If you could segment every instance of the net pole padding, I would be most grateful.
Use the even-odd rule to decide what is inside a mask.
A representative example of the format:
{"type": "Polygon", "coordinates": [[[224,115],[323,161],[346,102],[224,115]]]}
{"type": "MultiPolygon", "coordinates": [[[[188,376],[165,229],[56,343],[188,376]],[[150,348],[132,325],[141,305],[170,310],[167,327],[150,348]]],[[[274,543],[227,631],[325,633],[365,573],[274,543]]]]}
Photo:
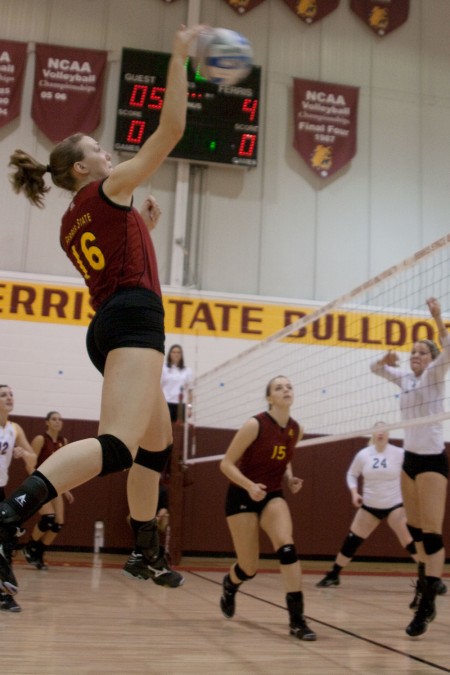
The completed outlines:
{"type": "MultiPolygon", "coordinates": [[[[423,420],[413,420],[399,421],[387,424],[381,424],[357,431],[357,435],[353,432],[334,434],[329,437],[325,435],[312,437],[313,438],[303,439],[297,444],[296,449],[300,449],[311,446],[328,444],[330,438],[335,442],[352,439],[359,437],[371,437],[375,431],[392,431],[401,428],[408,428],[423,425],[423,420]]],[[[184,463],[191,465],[222,460],[226,454],[220,454],[196,458],[186,459],[184,463]]],[[[450,412],[444,412],[432,415],[426,417],[426,424],[431,424],[441,422],[450,419],[450,412]]]]}
{"type": "Polygon", "coordinates": [[[439,249],[443,249],[450,244],[450,233],[403,260],[399,263],[394,265],[348,292],[318,308],[309,314],[286,326],[259,343],[254,345],[235,356],[196,378],[194,386],[194,397],[195,395],[195,387],[204,380],[226,367],[236,363],[261,349],[267,344],[281,339],[315,321],[330,312],[334,309],[348,303],[353,299],[384,281],[411,267],[419,261],[423,260],[432,255],[439,249]]]}
{"type": "Polygon", "coordinates": [[[173,433],[173,447],[170,460],[169,503],[169,520],[170,530],[169,553],[172,564],[177,565],[180,563],[182,555],[182,530],[183,508],[183,464],[182,460],[183,454],[184,424],[176,423],[172,425],[173,433]]]}

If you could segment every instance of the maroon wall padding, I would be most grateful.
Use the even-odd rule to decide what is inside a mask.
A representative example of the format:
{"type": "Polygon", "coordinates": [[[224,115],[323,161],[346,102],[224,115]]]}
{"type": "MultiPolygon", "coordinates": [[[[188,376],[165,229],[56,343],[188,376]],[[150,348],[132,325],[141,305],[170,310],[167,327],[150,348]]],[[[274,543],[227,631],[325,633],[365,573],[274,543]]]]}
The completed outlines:
{"type": "MultiPolygon", "coordinates": [[[[104,545],[106,549],[129,549],[132,545],[132,534],[126,519],[128,512],[126,497],[126,471],[115,474],[95,478],[87,483],[72,490],[75,500],[73,504],[65,503],[65,525],[55,541],[55,547],[82,549],[93,547],[94,525],[96,520],[104,521],[104,545]]],[[[69,441],[98,436],[98,422],[75,420],[65,420],[63,434],[69,441]]],[[[41,418],[13,416],[10,418],[21,425],[30,442],[35,435],[44,433],[45,425],[41,418]]],[[[6,490],[7,494],[25,478],[26,474],[22,460],[13,460],[10,469],[10,479],[6,490]]],[[[27,534],[20,540],[25,542],[39,516],[35,516],[25,523],[27,534]]]]}
{"type": "MultiPolygon", "coordinates": [[[[335,557],[348,530],[354,513],[345,479],[347,469],[356,452],[366,444],[366,439],[353,439],[336,443],[319,445],[297,449],[293,462],[294,474],[304,479],[303,489],[296,495],[285,492],[292,513],[294,525],[294,538],[300,557],[335,557]]],[[[219,461],[208,461],[189,466],[169,487],[169,496],[173,505],[182,507],[182,518],[179,528],[173,523],[176,536],[181,538],[180,553],[191,553],[221,555],[232,554],[233,549],[224,514],[224,502],[228,481],[219,470],[219,461]]],[[[94,524],[97,519],[105,522],[105,549],[110,550],[128,550],[132,545],[132,535],[126,520],[128,512],[126,497],[126,472],[93,479],[93,480],[74,489],[75,503],[66,507],[66,525],[55,542],[55,546],[69,548],[89,548],[93,546],[94,524]]],[[[409,558],[384,521],[374,534],[359,548],[358,555],[377,558],[409,558]]],[[[195,458],[224,454],[234,432],[226,429],[197,429],[189,435],[195,442],[195,458]]],[[[97,422],[66,419],[63,434],[71,441],[97,435],[97,422]]],[[[44,432],[42,419],[14,416],[13,420],[21,424],[30,440],[37,434],[44,432]]],[[[7,493],[26,476],[22,460],[13,460],[7,493]]],[[[176,450],[181,458],[182,426],[174,426],[176,450]]],[[[272,554],[273,550],[266,536],[261,534],[261,553],[272,554]]],[[[444,540],[450,553],[450,519],[446,518],[444,530],[444,540]]],[[[36,521],[36,516],[25,524],[29,532],[36,521]]],[[[447,514],[450,510],[450,490],[447,497],[447,514]]]]}

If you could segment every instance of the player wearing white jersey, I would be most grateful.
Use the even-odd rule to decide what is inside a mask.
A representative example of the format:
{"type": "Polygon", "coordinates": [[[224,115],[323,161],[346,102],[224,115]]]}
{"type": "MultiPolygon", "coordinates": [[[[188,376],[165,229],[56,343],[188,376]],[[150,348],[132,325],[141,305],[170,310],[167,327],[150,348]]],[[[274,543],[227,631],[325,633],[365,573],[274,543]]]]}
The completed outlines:
{"type": "Polygon", "coordinates": [[[317,583],[318,587],[338,586],[340,582],[340,572],[351,561],[359,547],[376,529],[385,517],[389,526],[393,530],[402,546],[406,548],[415,561],[418,562],[414,541],[408,530],[401,492],[400,477],[404,454],[403,449],[389,443],[388,432],[383,429],[377,429],[384,424],[380,421],[376,425],[371,444],[358,452],[354,458],[347,472],[347,484],[349,488],[353,505],[358,509],[351,524],[349,533],[346,537],[331,569],[322,580],[317,583]],[[357,487],[361,477],[363,482],[362,496],[357,487]]]}
{"type": "MultiPolygon", "coordinates": [[[[416,545],[419,558],[425,565],[425,577],[420,591],[421,597],[415,616],[406,629],[408,636],[415,637],[427,631],[427,625],[436,617],[435,598],[442,586],[441,578],[445,559],[445,552],[442,534],[448,484],[449,464],[445,449],[442,422],[434,422],[416,427],[405,428],[405,453],[401,482],[409,529],[416,545]]],[[[426,301],[435,324],[442,348],[442,353],[432,339],[423,339],[415,342],[410,355],[410,372],[400,367],[398,356],[392,351],[372,363],[371,368],[373,373],[390,381],[400,387],[400,407],[403,420],[408,420],[430,416],[444,411],[445,378],[450,366],[450,336],[441,314],[441,306],[437,299],[432,297],[426,301]]]]}
{"type": "MultiPolygon", "coordinates": [[[[14,407],[14,397],[11,388],[7,385],[0,385],[0,502],[5,499],[5,488],[8,482],[10,465],[13,458],[22,458],[28,471],[32,471],[36,463],[36,456],[30,445],[22,428],[19,424],[7,420],[14,407]]],[[[9,593],[5,593],[0,587],[0,610],[17,612],[22,610],[9,593]]],[[[11,562],[12,548],[5,544],[1,544],[0,556],[11,562]]]]}

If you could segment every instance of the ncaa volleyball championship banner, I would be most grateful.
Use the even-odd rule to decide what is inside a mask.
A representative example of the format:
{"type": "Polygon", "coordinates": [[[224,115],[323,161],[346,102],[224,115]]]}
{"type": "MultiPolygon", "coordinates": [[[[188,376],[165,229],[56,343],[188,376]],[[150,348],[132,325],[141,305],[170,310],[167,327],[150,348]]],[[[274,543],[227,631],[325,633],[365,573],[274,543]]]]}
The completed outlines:
{"type": "Polygon", "coordinates": [[[22,42],[0,40],[0,128],[13,120],[19,115],[22,93],[27,51],[27,44],[22,42]]]}
{"type": "Polygon", "coordinates": [[[294,146],[311,170],[321,178],[328,178],[345,166],[354,157],[356,150],[357,113],[359,88],[298,78],[294,78],[294,146]]]}
{"type": "Polygon", "coordinates": [[[409,0],[351,0],[350,6],[352,11],[373,31],[381,38],[401,26],[407,20],[409,11],[409,0]]]}
{"type": "Polygon", "coordinates": [[[32,109],[32,117],[38,127],[52,142],[57,143],[73,133],[80,132],[90,135],[100,124],[104,76],[107,57],[107,51],[93,50],[44,44],[36,44],[36,53],[35,74],[32,109]]]}

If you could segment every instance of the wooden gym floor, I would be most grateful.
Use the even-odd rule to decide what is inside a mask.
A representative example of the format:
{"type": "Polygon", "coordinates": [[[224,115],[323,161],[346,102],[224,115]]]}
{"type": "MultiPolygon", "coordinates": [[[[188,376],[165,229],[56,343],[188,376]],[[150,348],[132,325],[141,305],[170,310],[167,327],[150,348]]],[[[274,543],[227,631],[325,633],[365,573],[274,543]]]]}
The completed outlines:
{"type": "Polygon", "coordinates": [[[143,675],[256,674],[279,675],[296,672],[306,675],[336,675],[354,673],[361,675],[450,673],[450,566],[445,566],[449,593],[437,600],[438,615],[424,636],[414,641],[403,632],[413,612],[407,607],[412,599],[413,564],[351,563],[338,588],[319,589],[314,586],[329,566],[326,562],[303,562],[304,575],[305,613],[319,639],[309,644],[290,637],[280,578],[274,561],[261,561],[261,572],[238,594],[236,616],[231,620],[223,619],[218,604],[223,576],[230,561],[222,559],[184,558],[179,568],[185,575],[185,584],[179,589],[160,588],[150,581],[140,582],[128,579],[120,571],[127,557],[122,555],[49,552],[49,571],[39,571],[27,565],[19,553],[13,565],[21,588],[17,599],[22,607],[22,613],[0,612],[1,649],[0,672],[7,674],[44,675],[139,674],[143,675]]]}

